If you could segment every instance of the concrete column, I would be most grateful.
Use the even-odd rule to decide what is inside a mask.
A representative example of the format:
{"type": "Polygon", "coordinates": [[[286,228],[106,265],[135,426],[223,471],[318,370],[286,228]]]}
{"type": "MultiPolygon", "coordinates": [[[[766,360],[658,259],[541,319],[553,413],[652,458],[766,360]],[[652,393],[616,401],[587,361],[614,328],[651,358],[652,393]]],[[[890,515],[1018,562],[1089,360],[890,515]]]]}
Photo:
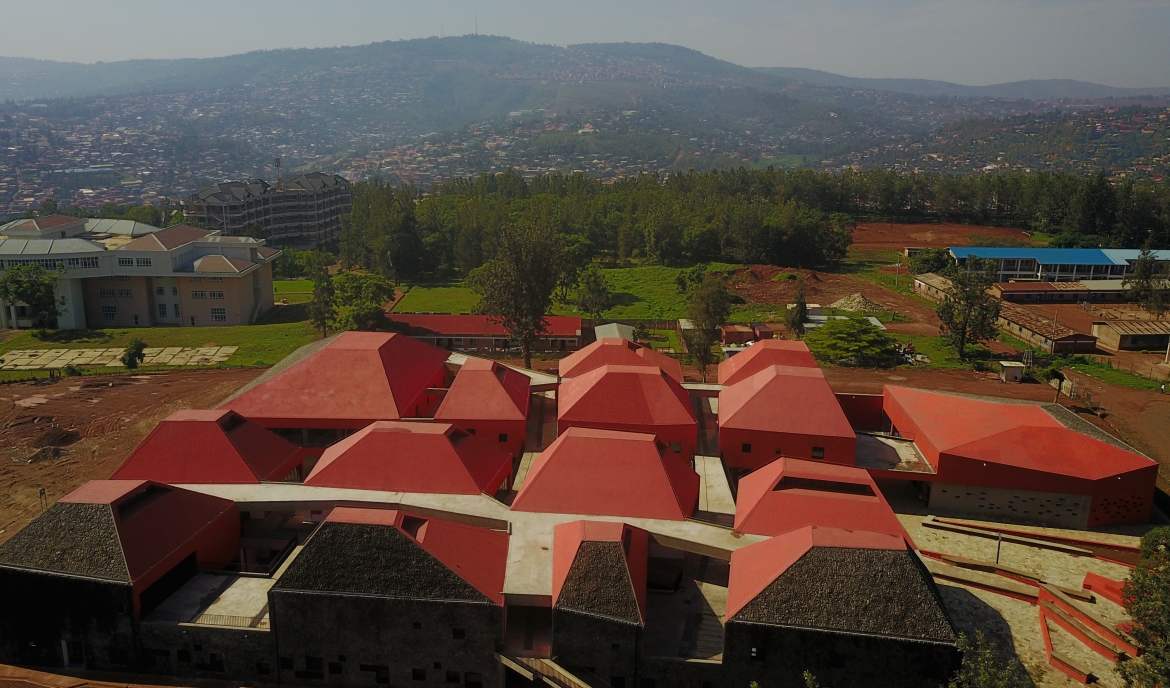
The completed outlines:
{"type": "Polygon", "coordinates": [[[63,303],[62,312],[58,318],[58,329],[86,329],[85,306],[81,279],[62,279],[58,281],[57,291],[58,299],[63,303]]]}

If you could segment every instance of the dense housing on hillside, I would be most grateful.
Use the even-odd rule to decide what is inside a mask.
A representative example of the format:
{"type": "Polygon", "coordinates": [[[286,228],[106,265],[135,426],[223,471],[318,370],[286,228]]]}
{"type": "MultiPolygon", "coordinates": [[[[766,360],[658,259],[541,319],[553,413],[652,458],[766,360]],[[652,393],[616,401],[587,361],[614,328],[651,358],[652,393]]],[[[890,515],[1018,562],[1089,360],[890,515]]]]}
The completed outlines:
{"type": "MultiPolygon", "coordinates": [[[[248,325],[273,307],[272,263],[281,252],[266,246],[264,241],[246,237],[224,236],[222,232],[180,225],[163,229],[131,221],[85,219],[62,215],[52,215],[33,219],[18,220],[0,227],[0,270],[33,263],[51,271],[63,271],[56,290],[62,310],[56,325],[61,329],[96,329],[107,327],[248,325]]],[[[0,327],[25,328],[33,326],[35,315],[28,304],[0,302],[0,327]]]]}
{"type": "Polygon", "coordinates": [[[196,220],[204,226],[221,231],[228,236],[248,235],[258,224],[265,238],[273,241],[318,243],[334,239],[340,227],[341,217],[352,210],[350,182],[338,175],[315,172],[279,182],[275,187],[260,179],[252,179],[241,182],[224,182],[200,189],[182,202],[185,217],[196,220]]]}
{"type": "Polygon", "coordinates": [[[888,387],[883,395],[835,395],[802,343],[768,339],[722,363],[718,386],[681,383],[675,364],[631,342],[604,339],[563,360],[563,378],[447,352],[400,334],[348,332],[299,352],[211,411],[180,411],[162,422],[109,480],[90,482],[53,505],[0,547],[0,662],[308,686],[396,685],[681,687],[802,685],[805,669],[832,686],[938,686],[959,662],[955,627],[920,555],[874,478],[915,485],[934,512],[1073,528],[1146,522],[1151,512],[1157,465],[1058,407],[888,387]]]}

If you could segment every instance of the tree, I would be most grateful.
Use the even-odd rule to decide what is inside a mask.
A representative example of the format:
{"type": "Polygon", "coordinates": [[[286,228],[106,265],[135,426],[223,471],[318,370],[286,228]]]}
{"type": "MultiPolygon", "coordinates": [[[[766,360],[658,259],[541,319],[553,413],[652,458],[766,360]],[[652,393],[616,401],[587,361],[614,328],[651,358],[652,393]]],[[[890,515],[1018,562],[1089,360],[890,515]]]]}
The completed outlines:
{"type": "Polygon", "coordinates": [[[1133,272],[1125,278],[1122,285],[1128,288],[1127,297],[1158,319],[1170,309],[1170,280],[1158,262],[1153,251],[1147,246],[1140,253],[1133,266],[1133,272]]]}
{"type": "Polygon", "coordinates": [[[803,276],[798,275],[796,289],[794,306],[788,309],[785,315],[785,324],[789,331],[799,338],[804,334],[805,330],[804,324],[808,318],[808,310],[806,302],[805,289],[803,276]]]}
{"type": "Polygon", "coordinates": [[[927,248],[921,250],[909,259],[910,272],[915,275],[927,273],[933,273],[942,274],[954,265],[954,259],[947,248],[927,248]]]}
{"type": "Polygon", "coordinates": [[[588,314],[595,323],[601,318],[601,313],[612,305],[612,295],[607,284],[601,267],[597,263],[592,263],[581,272],[577,286],[577,305],[588,314]]]}
{"type": "Polygon", "coordinates": [[[720,328],[730,318],[731,300],[727,290],[721,279],[714,275],[707,275],[691,293],[687,314],[694,328],[683,332],[689,355],[698,369],[703,382],[706,382],[708,368],[717,360],[713,348],[720,340],[720,328]]]}
{"type": "Polygon", "coordinates": [[[561,240],[553,228],[542,225],[503,225],[496,246],[496,257],[470,272],[466,282],[481,297],[475,312],[487,315],[506,329],[511,340],[519,344],[523,351],[525,367],[530,367],[532,350],[538,336],[547,330],[546,314],[552,306],[552,295],[560,275],[562,248],[561,240]]]}
{"type": "Polygon", "coordinates": [[[894,360],[893,350],[894,340],[867,320],[856,318],[832,319],[813,329],[805,336],[804,340],[810,351],[817,359],[836,363],[844,362],[862,366],[882,366],[891,365],[894,360]]]}
{"type": "Polygon", "coordinates": [[[310,319],[315,329],[321,329],[323,337],[328,336],[328,330],[336,315],[336,290],[323,257],[318,256],[312,260],[308,273],[313,282],[313,295],[308,307],[310,319]]]}
{"type": "Polygon", "coordinates": [[[675,278],[676,289],[677,293],[689,296],[694,289],[703,281],[706,275],[706,266],[701,264],[688,269],[679,271],[675,278]]]}
{"type": "Polygon", "coordinates": [[[1170,527],[1160,527],[1150,531],[1142,537],[1140,559],[1123,588],[1123,601],[1127,612],[1134,623],[1130,633],[1142,651],[1142,657],[1118,665],[1118,671],[1130,687],[1153,688],[1160,686],[1170,686],[1170,527]]]}
{"type": "Polygon", "coordinates": [[[40,204],[38,212],[41,217],[56,214],[58,211],[58,202],[52,198],[46,198],[40,204]]]}
{"type": "Polygon", "coordinates": [[[338,320],[336,328],[346,330],[371,331],[382,331],[390,329],[390,322],[381,304],[366,300],[359,300],[350,306],[343,317],[338,320]]]}
{"type": "Polygon", "coordinates": [[[336,304],[343,306],[352,306],[359,302],[373,303],[379,306],[393,298],[395,289],[386,279],[378,275],[373,275],[350,272],[342,272],[332,277],[336,298],[336,304]]]}
{"type": "Polygon", "coordinates": [[[64,299],[57,296],[58,280],[63,273],[59,271],[49,271],[37,264],[10,266],[0,276],[0,299],[11,304],[23,302],[31,308],[34,327],[42,329],[57,327],[57,321],[63,311],[64,299]]]}
{"type": "Polygon", "coordinates": [[[563,258],[558,283],[559,301],[563,303],[569,303],[569,295],[571,290],[579,285],[579,280],[583,270],[589,262],[592,251],[592,243],[586,238],[576,235],[563,236],[563,258]]]}
{"type": "Polygon", "coordinates": [[[962,666],[950,683],[947,688],[1030,688],[1033,684],[1022,664],[1017,657],[1004,657],[994,643],[987,639],[981,630],[977,630],[973,644],[965,634],[959,636],[958,647],[963,654],[962,666]]]}
{"type": "Polygon", "coordinates": [[[968,343],[977,343],[995,338],[998,332],[997,323],[1000,312],[1000,303],[987,292],[996,279],[994,262],[968,257],[965,268],[949,268],[946,273],[952,284],[950,291],[945,295],[937,308],[937,313],[940,320],[940,334],[948,344],[955,347],[961,359],[965,354],[965,348],[968,343]]]}
{"type": "Polygon", "coordinates": [[[133,337],[125,348],[121,357],[121,361],[127,370],[134,370],[145,358],[145,350],[148,344],[139,337],[133,337]]]}

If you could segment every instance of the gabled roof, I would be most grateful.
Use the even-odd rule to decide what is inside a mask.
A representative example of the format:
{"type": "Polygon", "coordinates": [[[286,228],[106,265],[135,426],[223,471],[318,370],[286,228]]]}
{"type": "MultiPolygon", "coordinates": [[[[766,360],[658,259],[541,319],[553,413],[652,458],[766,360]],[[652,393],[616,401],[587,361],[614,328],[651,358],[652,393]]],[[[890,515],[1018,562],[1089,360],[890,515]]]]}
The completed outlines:
{"type": "MultiPolygon", "coordinates": [[[[418,314],[393,312],[386,315],[389,319],[406,326],[405,333],[414,336],[473,337],[485,337],[508,338],[509,334],[502,324],[494,321],[487,315],[437,314],[418,314]]],[[[581,335],[581,318],[570,316],[550,316],[545,317],[547,323],[546,332],[538,336],[542,337],[575,337],[581,335]]]]}
{"type": "Polygon", "coordinates": [[[214,522],[236,509],[235,504],[229,500],[142,480],[103,480],[89,482],[63,498],[0,547],[0,563],[58,572],[136,583],[214,522]]]}
{"type": "Polygon", "coordinates": [[[800,341],[773,339],[759,341],[720,363],[718,369],[719,383],[726,386],[732,385],[767,367],[777,365],[816,368],[817,364],[805,344],[800,341]]]}
{"type": "Polygon", "coordinates": [[[562,422],[603,423],[642,427],[692,425],[696,423],[687,394],[680,384],[656,367],[605,365],[563,382],[558,393],[558,420],[562,422]]]}
{"type": "Polygon", "coordinates": [[[625,339],[613,338],[605,338],[597,341],[561,360],[559,364],[559,375],[568,378],[577,377],[604,365],[646,366],[657,367],[677,382],[683,382],[682,367],[678,360],[657,352],[652,349],[625,339]]]}
{"type": "Polygon", "coordinates": [[[668,450],[651,435],[574,427],[567,430],[534,461],[511,507],[515,511],[649,518],[682,521],[692,513],[698,498],[699,478],[686,459],[668,450]]]}
{"type": "Polygon", "coordinates": [[[201,273],[241,274],[259,265],[250,261],[218,255],[207,255],[196,259],[193,264],[193,272],[201,273]]]}
{"type": "Polygon", "coordinates": [[[741,548],[732,553],[726,612],[727,621],[903,638],[954,646],[956,634],[929,574],[899,536],[809,526],[741,548]]]}
{"type": "Polygon", "coordinates": [[[354,593],[392,597],[503,604],[503,587],[508,555],[509,537],[507,533],[396,510],[336,507],[313,535],[273,588],[280,590],[304,590],[322,592],[354,593]]]}
{"type": "Polygon", "coordinates": [[[300,464],[299,447],[228,409],[179,411],[162,420],[113,475],[114,479],[140,480],[145,479],[174,484],[223,483],[252,483],[281,480],[300,464]]]}
{"type": "Polygon", "coordinates": [[[772,365],[719,392],[719,427],[785,433],[854,438],[855,434],[836,397],[819,368],[812,368],[772,365]]]}
{"type": "Polygon", "coordinates": [[[394,420],[415,415],[413,407],[435,377],[446,370],[447,353],[403,335],[367,332],[344,332],[326,346],[221,405],[268,427],[360,428],[376,420],[394,420]]]}
{"type": "Polygon", "coordinates": [[[1133,470],[1149,468],[1153,463],[1150,459],[1067,428],[1037,405],[996,403],[946,394],[899,387],[886,386],[884,404],[896,425],[904,413],[913,423],[916,429],[898,428],[903,432],[915,432],[913,439],[926,458],[936,465],[941,454],[1093,480],[1097,480],[1133,470]]]}
{"type": "Polygon", "coordinates": [[[428,423],[379,421],[327,448],[305,481],[305,485],[401,492],[447,494],[493,494],[507,478],[511,469],[511,459],[508,453],[485,441],[445,423],[428,423]]]}
{"type": "Polygon", "coordinates": [[[573,521],[554,527],[552,599],[555,607],[610,618],[643,626],[646,618],[646,590],[649,538],[647,531],[618,522],[591,521],[573,521]]]}
{"type": "Polygon", "coordinates": [[[213,231],[184,225],[176,225],[165,229],[143,236],[128,243],[115,250],[134,251],[168,251],[214,233],[213,231]]]}
{"type": "Polygon", "coordinates": [[[494,361],[469,357],[459,371],[434,416],[436,420],[451,422],[467,420],[526,420],[530,403],[529,379],[526,375],[494,361]]]}
{"type": "Polygon", "coordinates": [[[741,478],[737,490],[735,528],[737,532],[775,536],[809,525],[868,531],[902,537],[906,532],[866,469],[787,458],[781,458],[741,478]]]}

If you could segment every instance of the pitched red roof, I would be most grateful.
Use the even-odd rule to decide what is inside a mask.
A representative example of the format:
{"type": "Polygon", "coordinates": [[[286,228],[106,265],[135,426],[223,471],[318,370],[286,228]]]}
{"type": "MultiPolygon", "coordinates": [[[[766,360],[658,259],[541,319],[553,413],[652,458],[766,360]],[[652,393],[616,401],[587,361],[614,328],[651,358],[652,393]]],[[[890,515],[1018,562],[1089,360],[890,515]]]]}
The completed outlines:
{"type": "Polygon", "coordinates": [[[682,368],[678,360],[657,352],[648,347],[621,338],[603,338],[561,360],[559,364],[560,376],[569,378],[576,377],[605,365],[648,366],[658,367],[671,378],[681,383],[683,379],[682,368]]]}
{"type": "Polygon", "coordinates": [[[214,233],[213,231],[184,225],[177,225],[143,236],[122,246],[118,250],[145,251],[164,251],[173,249],[214,233]]]}
{"type": "Polygon", "coordinates": [[[940,454],[961,457],[1018,468],[1047,472],[1091,480],[1098,480],[1134,470],[1148,469],[1154,464],[1150,459],[1067,428],[1038,406],[1026,404],[1003,404],[907,388],[886,386],[884,408],[900,433],[913,440],[926,459],[941,473],[940,454]]]}
{"type": "Polygon", "coordinates": [[[737,489],[735,528],[737,532],[776,536],[809,525],[878,532],[890,535],[905,536],[905,530],[866,470],[857,468],[788,458],[781,458],[741,478],[737,489]]]}
{"type": "MultiPolygon", "coordinates": [[[[494,337],[505,338],[509,335],[502,325],[491,320],[489,316],[479,315],[390,313],[386,316],[391,320],[407,326],[406,333],[413,336],[474,337],[494,337]]],[[[546,333],[539,336],[545,337],[575,337],[581,335],[581,318],[568,316],[554,316],[550,315],[545,317],[548,323],[546,333]]]]}
{"type": "Polygon", "coordinates": [[[590,521],[583,520],[559,524],[554,528],[552,600],[557,604],[582,543],[587,542],[609,542],[621,545],[629,583],[636,598],[642,622],[646,621],[646,587],[648,563],[649,535],[647,531],[620,522],[590,521]]]}
{"type": "Polygon", "coordinates": [[[812,526],[804,527],[736,550],[732,553],[725,619],[730,619],[810,550],[814,547],[892,550],[906,550],[906,544],[901,537],[878,533],[812,526]]]}
{"type": "Polygon", "coordinates": [[[719,383],[726,386],[732,385],[767,367],[775,365],[816,368],[817,364],[805,344],[800,341],[773,339],[759,341],[720,363],[718,369],[719,383]]]}
{"type": "Polygon", "coordinates": [[[497,604],[503,605],[503,589],[507,563],[509,537],[507,533],[410,513],[405,511],[347,507],[336,507],[325,520],[329,522],[380,525],[396,528],[451,570],[497,604]]]}
{"type": "Polygon", "coordinates": [[[686,459],[666,449],[653,435],[582,428],[570,428],[554,441],[533,463],[512,505],[514,511],[650,518],[681,521],[692,513],[698,498],[699,478],[686,459]]]}
{"type": "Polygon", "coordinates": [[[645,431],[651,428],[668,426],[697,428],[689,398],[681,385],[659,369],[645,366],[605,365],[568,380],[560,386],[558,394],[558,423],[594,427],[630,428],[645,431]]]}
{"type": "Polygon", "coordinates": [[[470,420],[526,420],[530,403],[529,378],[520,372],[493,361],[470,357],[460,369],[434,416],[436,420],[451,422],[470,420]]]}
{"type": "Polygon", "coordinates": [[[394,420],[415,415],[415,406],[421,404],[429,385],[440,384],[445,378],[448,353],[403,335],[368,332],[344,332],[327,346],[220,406],[230,409],[267,427],[359,428],[377,420],[394,420]]]}
{"type": "Polygon", "coordinates": [[[764,368],[719,393],[719,427],[785,433],[850,438],[857,438],[836,397],[819,368],[772,365],[764,368]]]}
{"type": "Polygon", "coordinates": [[[113,475],[113,479],[146,479],[169,483],[255,483],[282,479],[300,464],[299,447],[228,409],[179,411],[162,420],[113,475]]]}
{"type": "Polygon", "coordinates": [[[194,273],[211,273],[234,274],[242,273],[258,265],[250,261],[218,255],[208,255],[199,258],[193,263],[194,273]]]}
{"type": "Polygon", "coordinates": [[[313,486],[441,494],[493,494],[510,474],[511,458],[508,453],[477,437],[464,432],[447,423],[398,422],[380,421],[370,425],[326,450],[304,483],[313,486]]]}

